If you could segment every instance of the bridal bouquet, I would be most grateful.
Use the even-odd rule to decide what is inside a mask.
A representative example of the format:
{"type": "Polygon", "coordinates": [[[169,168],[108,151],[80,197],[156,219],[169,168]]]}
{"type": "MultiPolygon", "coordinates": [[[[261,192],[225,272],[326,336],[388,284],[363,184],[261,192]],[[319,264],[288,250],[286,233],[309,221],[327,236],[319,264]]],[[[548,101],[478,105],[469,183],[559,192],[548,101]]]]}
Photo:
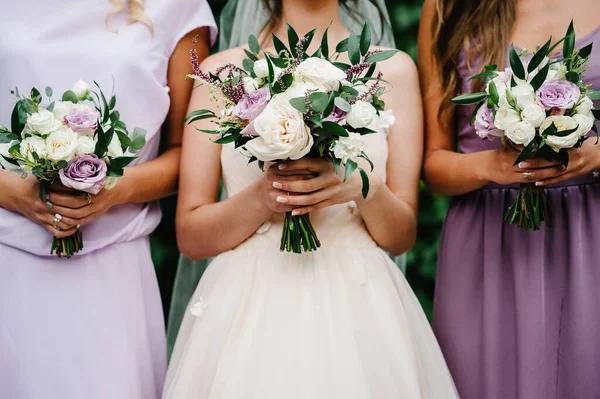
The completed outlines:
{"type": "MultiPolygon", "coordinates": [[[[195,110],[186,117],[187,124],[203,119],[215,119],[216,130],[199,130],[219,137],[214,141],[219,144],[232,143],[249,157],[249,162],[257,161],[262,169],[265,163],[312,157],[326,158],[332,162],[337,172],[342,167],[345,180],[357,169],[363,180],[362,196],[366,197],[369,190],[368,174],[358,165],[358,158],[365,159],[372,169],[373,165],[364,151],[363,135],[377,132],[384,124],[393,124],[393,116],[385,111],[385,104],[380,98],[384,92],[382,74],[376,72],[376,64],[393,56],[397,50],[371,50],[370,26],[365,25],[360,35],[353,34],[338,44],[332,53],[329,49],[326,30],[318,49],[311,55],[306,53],[316,31],[312,31],[301,37],[288,25],[288,43],[284,44],[277,36],[271,36],[276,53],[271,53],[261,48],[256,37],[250,36],[242,68],[229,64],[218,69],[214,75],[200,70],[195,50],[191,49],[191,59],[195,74],[190,76],[208,86],[221,112],[218,116],[210,110],[195,110]],[[341,53],[347,53],[350,63],[337,62],[341,53]]],[[[308,215],[296,216],[286,213],[280,250],[297,253],[316,250],[320,243],[308,215]]]]}
{"type": "MultiPolygon", "coordinates": [[[[114,187],[118,178],[123,175],[123,169],[137,157],[124,156],[125,151],[136,152],[145,145],[145,129],[135,128],[130,136],[124,122],[120,120],[119,112],[115,110],[116,98],[114,93],[108,102],[97,83],[98,92],[93,91],[88,83],[80,80],[71,89],[63,94],[60,101],[52,101],[53,90],[46,86],[45,93],[51,102],[46,106],[42,106],[43,95],[34,87],[27,96],[22,96],[17,89],[12,92],[17,100],[12,113],[11,128],[0,125],[0,164],[5,169],[21,173],[23,177],[33,175],[40,181],[39,190],[40,199],[51,209],[52,204],[46,201],[46,185],[60,182],[63,186],[86,193],[87,202],[91,202],[91,195],[96,195],[103,189],[110,189],[114,187]]],[[[83,234],[78,230],[74,235],[64,238],[53,238],[51,254],[69,257],[83,249],[83,234]]],[[[53,226],[60,230],[61,215],[56,214],[53,226]]]]}
{"type": "MultiPolygon", "coordinates": [[[[465,94],[451,100],[458,105],[478,104],[471,119],[478,136],[484,139],[502,138],[504,145],[510,145],[520,151],[514,165],[530,158],[540,157],[548,161],[559,160],[567,167],[569,159],[568,149],[581,147],[591,129],[598,134],[595,123],[600,117],[600,111],[594,109],[593,99],[598,99],[598,92],[590,89],[583,79],[583,74],[587,69],[593,44],[575,50],[575,35],[572,22],[565,37],[552,46],[551,39],[529,57],[526,49],[518,53],[512,45],[509,51],[510,67],[498,72],[496,65],[486,66],[484,71],[470,79],[483,78],[487,81],[485,92],[465,94]],[[560,43],[563,43],[562,58],[555,60],[547,58],[560,43]]],[[[542,187],[538,187],[531,183],[522,183],[515,202],[507,209],[504,220],[530,230],[538,230],[543,220],[550,226],[551,204],[542,187]]]]}

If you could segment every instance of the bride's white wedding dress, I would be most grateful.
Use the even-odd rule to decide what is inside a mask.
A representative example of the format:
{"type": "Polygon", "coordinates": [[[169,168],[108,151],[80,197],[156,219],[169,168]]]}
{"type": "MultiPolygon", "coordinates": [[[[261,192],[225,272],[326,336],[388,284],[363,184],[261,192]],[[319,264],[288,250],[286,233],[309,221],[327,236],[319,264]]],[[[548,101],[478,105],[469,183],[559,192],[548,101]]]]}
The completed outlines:
{"type": "MultiPolygon", "coordinates": [[[[315,252],[300,255],[278,251],[283,217],[274,217],[255,234],[236,248],[217,257],[205,272],[189,305],[177,339],[165,386],[164,398],[181,399],[441,399],[457,397],[453,382],[435,337],[417,299],[397,267],[371,238],[356,207],[346,204],[311,212],[311,219],[323,246],[315,252]]],[[[225,145],[221,157],[224,181],[229,195],[233,196],[262,175],[260,169],[230,145],[225,145]]],[[[377,172],[384,178],[388,151],[386,134],[366,135],[366,152],[375,163],[377,172]]]]}

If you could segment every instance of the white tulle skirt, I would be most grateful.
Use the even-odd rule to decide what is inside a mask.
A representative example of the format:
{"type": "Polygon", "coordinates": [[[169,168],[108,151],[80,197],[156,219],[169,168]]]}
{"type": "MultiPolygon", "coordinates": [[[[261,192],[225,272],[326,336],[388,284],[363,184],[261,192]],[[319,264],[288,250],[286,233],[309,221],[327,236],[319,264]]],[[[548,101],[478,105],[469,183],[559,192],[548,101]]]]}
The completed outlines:
{"type": "Polygon", "coordinates": [[[456,390],[440,349],[420,305],[400,271],[384,252],[377,248],[327,247],[314,253],[300,255],[281,253],[271,247],[246,249],[242,247],[219,256],[209,265],[188,307],[178,337],[168,374],[163,398],[176,399],[352,399],[423,398],[434,399],[457,398],[456,390]]]}

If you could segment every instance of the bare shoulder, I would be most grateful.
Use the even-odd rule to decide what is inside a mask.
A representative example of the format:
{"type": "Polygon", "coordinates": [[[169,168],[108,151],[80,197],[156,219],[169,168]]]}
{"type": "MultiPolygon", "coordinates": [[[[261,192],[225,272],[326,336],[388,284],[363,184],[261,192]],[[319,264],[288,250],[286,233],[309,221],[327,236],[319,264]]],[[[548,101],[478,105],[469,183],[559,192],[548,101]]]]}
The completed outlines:
{"type": "Polygon", "coordinates": [[[201,70],[213,72],[218,68],[223,66],[227,64],[235,64],[233,65],[241,66],[243,59],[246,58],[244,51],[243,51],[246,46],[242,46],[234,48],[229,49],[213,54],[206,58],[201,62],[200,66],[201,70]]]}
{"type": "MultiPolygon", "coordinates": [[[[418,80],[418,75],[416,65],[414,61],[406,52],[398,51],[397,53],[387,60],[377,63],[378,70],[383,73],[384,79],[392,83],[399,84],[403,84],[409,81],[413,82],[418,80]]],[[[393,50],[397,49],[379,46],[374,46],[373,49],[382,51],[393,50]]]]}

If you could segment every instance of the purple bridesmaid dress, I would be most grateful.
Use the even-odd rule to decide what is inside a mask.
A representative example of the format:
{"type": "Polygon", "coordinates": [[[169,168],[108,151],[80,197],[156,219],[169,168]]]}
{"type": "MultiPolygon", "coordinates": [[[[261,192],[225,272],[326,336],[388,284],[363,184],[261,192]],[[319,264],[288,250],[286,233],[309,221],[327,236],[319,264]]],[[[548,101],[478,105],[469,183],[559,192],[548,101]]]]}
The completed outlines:
{"type": "MultiPolygon", "coordinates": [[[[166,369],[166,348],[163,316],[157,282],[151,257],[148,236],[160,221],[161,214],[157,203],[118,206],[82,228],[85,250],[70,259],[59,259],[50,255],[51,234],[19,214],[0,208],[0,399],[157,399],[161,395],[166,369]]],[[[14,100],[8,90],[17,86],[24,92],[35,86],[42,92],[47,84],[54,89],[54,98],[71,88],[75,80],[98,81],[106,93],[110,94],[114,79],[118,110],[129,127],[139,126],[148,129],[147,145],[139,154],[138,163],[150,161],[158,154],[161,127],[168,112],[170,103],[167,75],[169,60],[177,43],[182,36],[199,26],[215,26],[207,0],[170,1],[146,0],[146,12],[154,23],[155,37],[144,24],[127,25],[124,13],[111,19],[111,26],[118,29],[118,33],[108,32],[104,19],[111,6],[107,0],[21,0],[2,3],[0,24],[8,34],[0,34],[0,124],[9,125],[14,100]]]]}
{"type": "MultiPolygon", "coordinates": [[[[502,223],[504,212],[516,196],[518,185],[503,186],[492,184],[469,194],[454,198],[445,221],[440,245],[434,314],[434,328],[462,399],[600,399],[600,173],[595,172],[546,188],[554,208],[553,226],[535,232],[519,230],[517,226],[502,223]]],[[[469,153],[495,148],[500,144],[499,140],[492,142],[479,139],[469,124],[470,110],[465,107],[458,110],[458,139],[462,153],[469,153]]],[[[594,41],[594,49],[585,79],[596,90],[600,90],[600,27],[576,42],[579,48],[594,41]]],[[[463,92],[471,91],[468,79],[471,75],[463,55],[459,60],[463,92]]]]}

